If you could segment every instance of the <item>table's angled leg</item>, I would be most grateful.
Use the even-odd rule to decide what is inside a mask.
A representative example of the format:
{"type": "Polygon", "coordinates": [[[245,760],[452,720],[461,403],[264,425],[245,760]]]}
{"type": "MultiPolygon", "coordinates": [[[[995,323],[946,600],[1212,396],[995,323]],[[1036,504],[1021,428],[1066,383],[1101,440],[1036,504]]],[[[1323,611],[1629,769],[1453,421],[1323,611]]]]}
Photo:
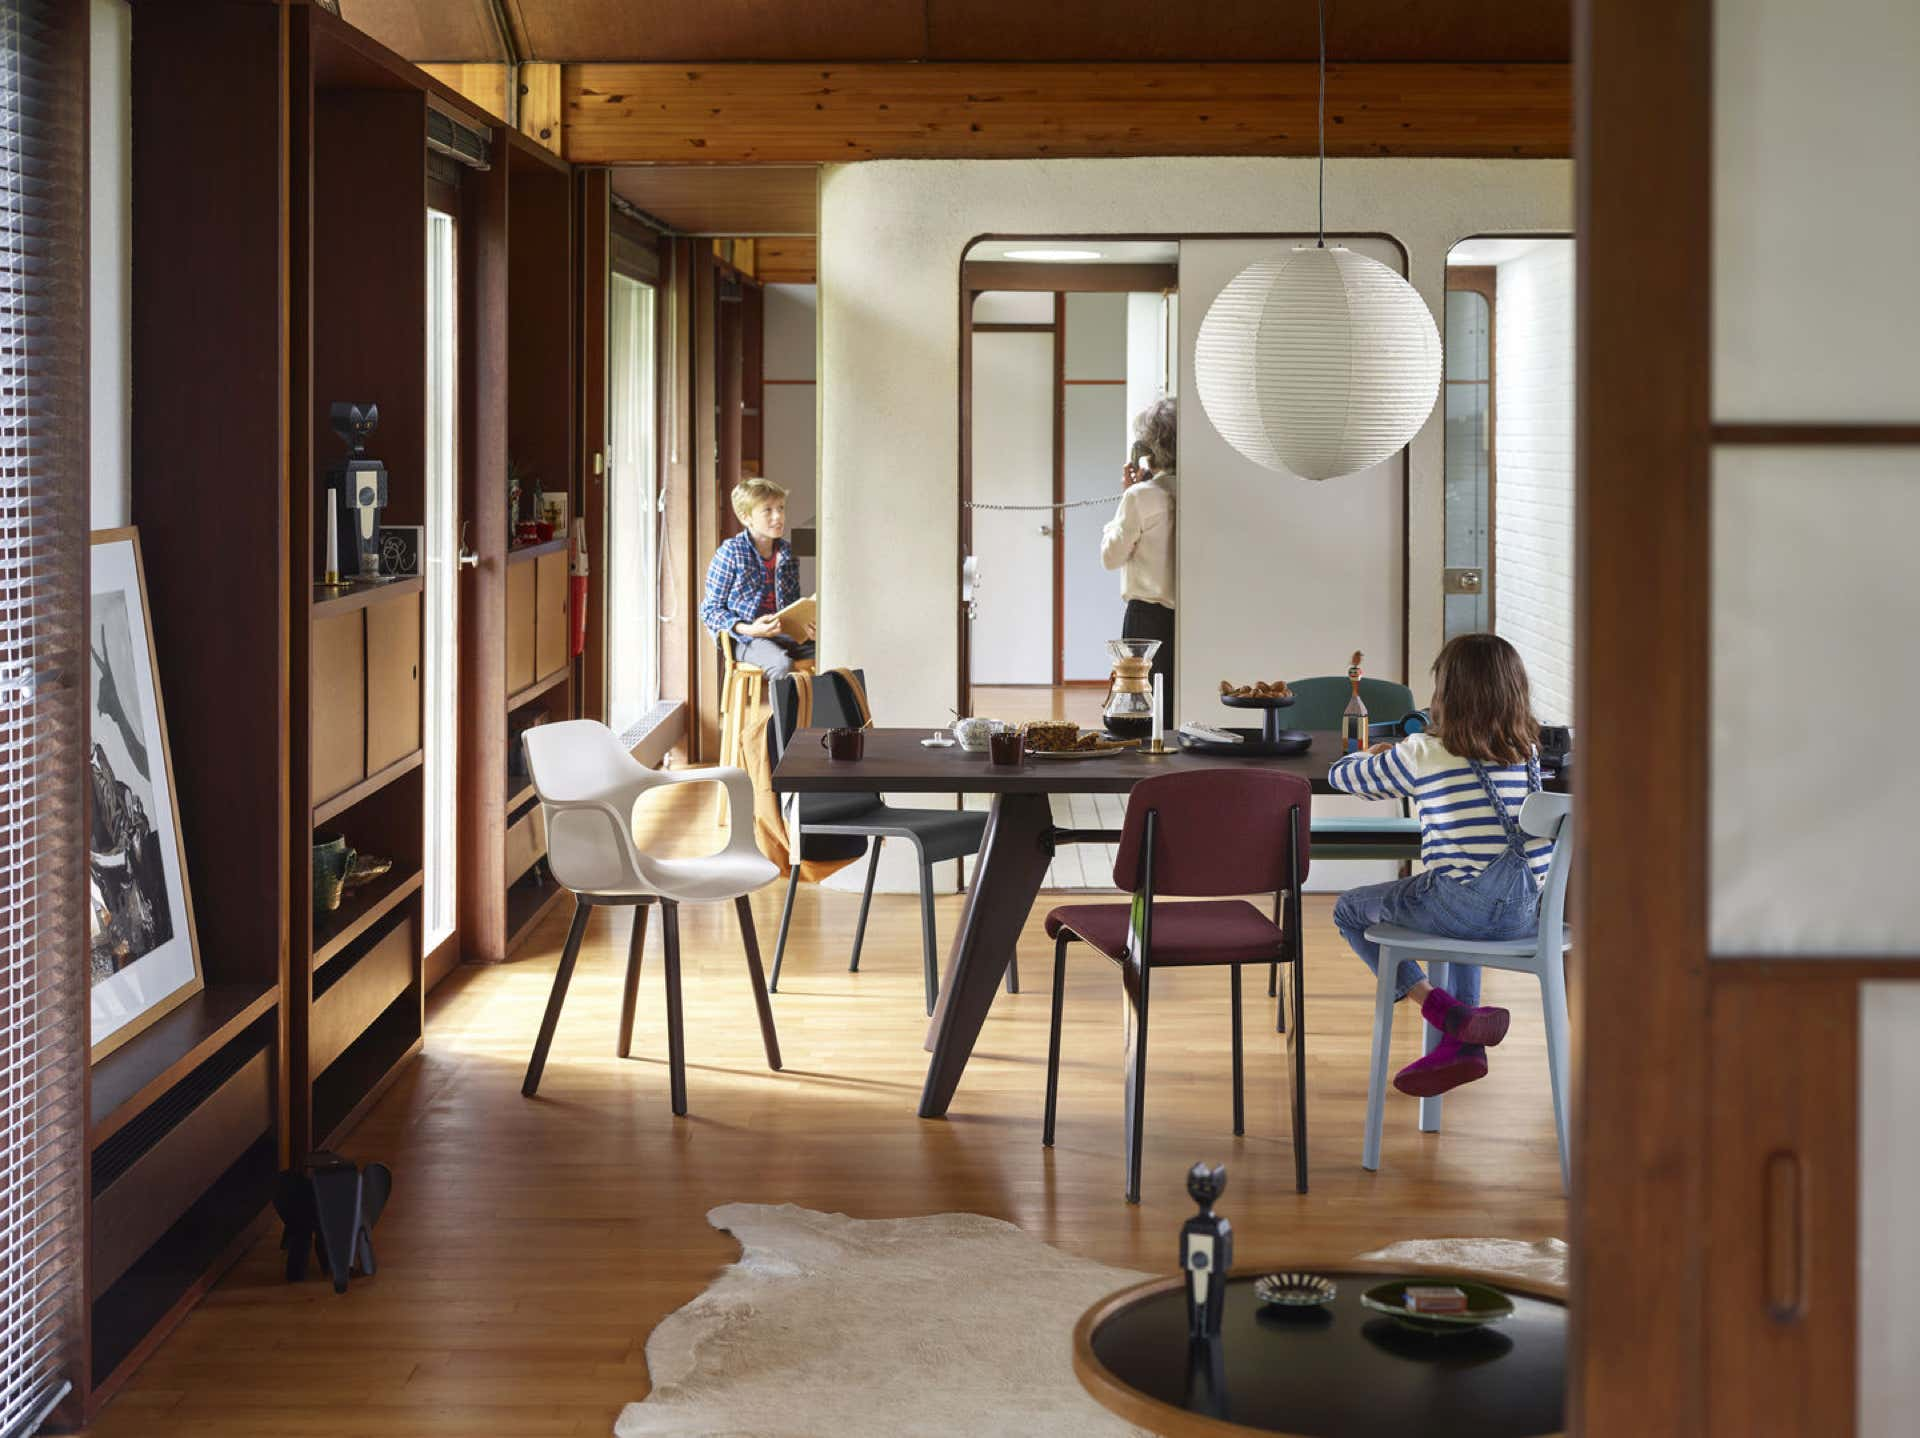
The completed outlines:
{"type": "Polygon", "coordinates": [[[1051,858],[1052,813],[1046,794],[1002,794],[995,797],[975,873],[951,947],[949,961],[928,1038],[931,1057],[919,1111],[926,1119],[944,1116],[1044,878],[1051,858]]]}

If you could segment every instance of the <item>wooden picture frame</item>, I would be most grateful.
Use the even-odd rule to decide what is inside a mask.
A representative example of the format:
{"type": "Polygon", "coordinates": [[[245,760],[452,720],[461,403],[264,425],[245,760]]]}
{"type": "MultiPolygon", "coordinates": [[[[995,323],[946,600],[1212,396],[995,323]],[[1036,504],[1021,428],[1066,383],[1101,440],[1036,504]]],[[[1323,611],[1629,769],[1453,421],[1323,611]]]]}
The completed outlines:
{"type": "Polygon", "coordinates": [[[123,528],[92,533],[88,651],[88,713],[90,718],[89,941],[87,952],[91,1001],[91,1060],[96,1063],[205,988],[178,814],[177,792],[156,664],[149,601],[137,529],[123,528]]]}

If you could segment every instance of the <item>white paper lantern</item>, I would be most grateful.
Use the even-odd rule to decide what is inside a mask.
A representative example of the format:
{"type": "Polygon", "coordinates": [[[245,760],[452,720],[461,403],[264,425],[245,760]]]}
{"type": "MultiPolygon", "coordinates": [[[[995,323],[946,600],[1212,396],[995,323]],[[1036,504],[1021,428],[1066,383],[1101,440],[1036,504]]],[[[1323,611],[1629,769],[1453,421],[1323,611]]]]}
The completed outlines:
{"type": "Polygon", "coordinates": [[[1234,449],[1261,466],[1316,481],[1354,474],[1377,464],[1408,443],[1434,408],[1442,373],[1442,347],[1433,319],[1420,295],[1392,269],[1343,247],[1300,246],[1284,257],[1259,261],[1243,270],[1216,296],[1198,331],[1194,361],[1196,387],[1209,420],[1234,449]]]}

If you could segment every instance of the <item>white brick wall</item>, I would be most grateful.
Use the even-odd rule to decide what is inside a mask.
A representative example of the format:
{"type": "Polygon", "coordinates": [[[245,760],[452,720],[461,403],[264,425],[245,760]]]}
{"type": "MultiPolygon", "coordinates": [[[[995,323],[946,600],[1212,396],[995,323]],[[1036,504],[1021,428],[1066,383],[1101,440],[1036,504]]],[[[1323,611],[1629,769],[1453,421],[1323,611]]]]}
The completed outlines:
{"type": "Polygon", "coordinates": [[[1571,723],[1573,709],[1574,337],[1574,266],[1572,241],[1550,240],[1498,267],[1495,318],[1495,630],[1517,647],[1529,670],[1537,714],[1544,723],[1571,723]]]}

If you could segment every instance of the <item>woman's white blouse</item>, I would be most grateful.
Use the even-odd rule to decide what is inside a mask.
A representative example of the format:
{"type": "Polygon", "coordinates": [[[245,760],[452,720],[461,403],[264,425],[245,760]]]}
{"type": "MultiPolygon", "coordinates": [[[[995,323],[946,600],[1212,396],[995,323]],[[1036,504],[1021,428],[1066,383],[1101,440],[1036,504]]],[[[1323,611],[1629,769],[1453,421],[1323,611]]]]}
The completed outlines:
{"type": "Polygon", "coordinates": [[[1174,496],[1172,490],[1173,474],[1158,474],[1129,486],[1122,494],[1115,517],[1103,528],[1101,554],[1104,567],[1121,570],[1121,592],[1124,600],[1153,602],[1171,607],[1175,604],[1174,563],[1174,496]]]}

